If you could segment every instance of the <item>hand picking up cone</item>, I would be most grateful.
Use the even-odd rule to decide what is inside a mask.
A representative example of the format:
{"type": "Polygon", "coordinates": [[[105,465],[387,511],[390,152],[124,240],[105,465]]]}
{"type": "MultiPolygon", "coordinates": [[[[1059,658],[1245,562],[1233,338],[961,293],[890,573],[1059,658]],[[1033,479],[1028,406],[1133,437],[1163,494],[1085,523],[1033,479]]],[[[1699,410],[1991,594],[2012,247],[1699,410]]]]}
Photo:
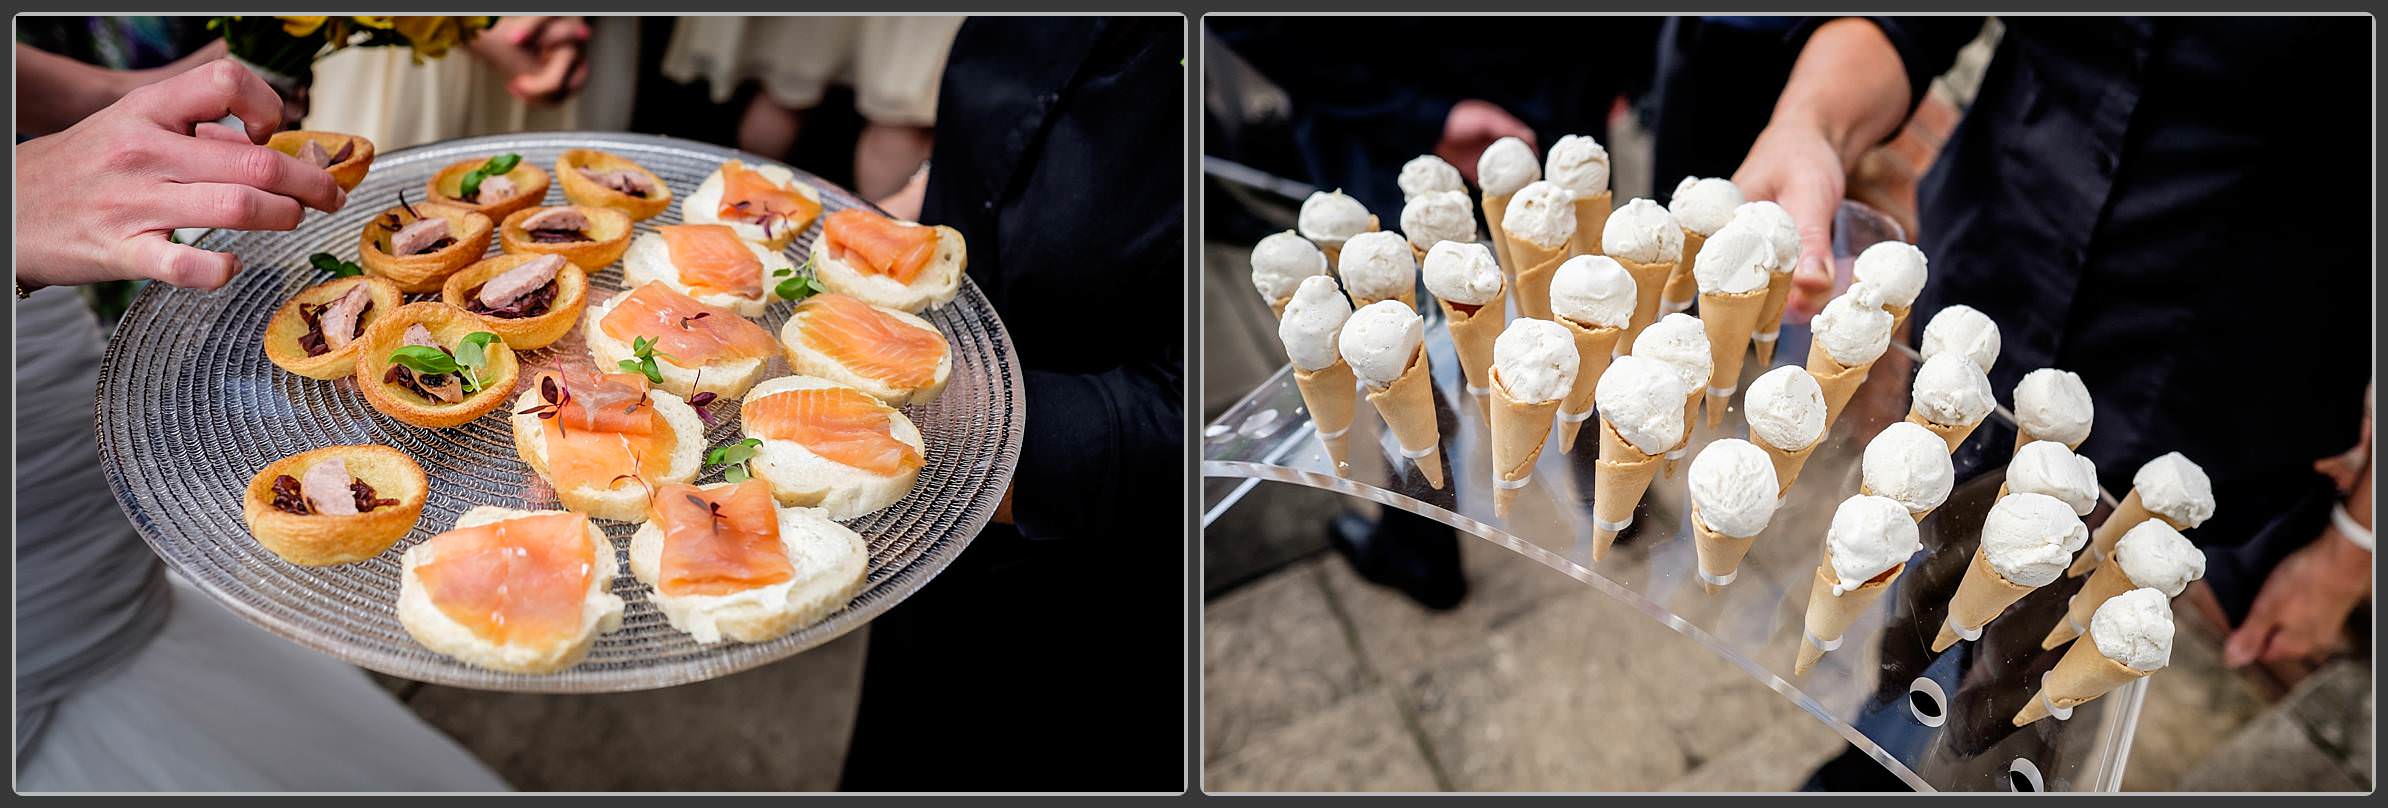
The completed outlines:
{"type": "Polygon", "coordinates": [[[1627,355],[1614,360],[1598,383],[1595,395],[1600,421],[1601,438],[1595,471],[1593,561],[1603,558],[1618,534],[1632,524],[1635,510],[1657,470],[1661,455],[1678,442],[1683,429],[1680,380],[1673,369],[1660,361],[1627,355]]]}
{"type": "Polygon", "coordinates": [[[1490,415],[1496,515],[1505,518],[1518,490],[1530,480],[1535,462],[1539,459],[1563,396],[1574,384],[1579,362],[1572,336],[1563,327],[1546,320],[1522,318],[1511,323],[1496,342],[1492,370],[1492,405],[1490,415]]]}
{"type": "Polygon", "coordinates": [[[1827,533],[1825,554],[1815,573],[1803,628],[1803,639],[1793,673],[1804,676],[1826,653],[1839,647],[1849,626],[1886,592],[1906,568],[1909,559],[1921,549],[1917,527],[1902,505],[1886,498],[1861,494],[1844,501],[1837,509],[1827,533]]]}
{"type": "Polygon", "coordinates": [[[2075,552],[2088,540],[2088,532],[2069,505],[2046,495],[2026,493],[2009,496],[1997,501],[1986,516],[1975,554],[1952,600],[1931,649],[1935,654],[1962,640],[1979,640],[1983,628],[2011,605],[2034,590],[2058,579],[2075,552]]]}
{"type": "Polygon", "coordinates": [[[2192,529],[2211,517],[2215,506],[2210,479],[2200,466],[2177,452],[2171,452],[2149,461],[2135,474],[2131,491],[2093,534],[2090,549],[2067,570],[2068,576],[2077,577],[2091,571],[2111,554],[2122,535],[2148,519],[2159,519],[2176,530],[2192,529]]]}
{"type": "Polygon", "coordinates": [[[2040,647],[2051,650],[2084,634],[2097,608],[2114,596],[2137,589],[2151,589],[2164,593],[2167,598],[2179,597],[2189,583],[2202,577],[2206,567],[2203,553],[2177,531],[2161,521],[2149,520],[2131,529],[2118,543],[2114,561],[2098,566],[2069,602],[2065,617],[2049,630],[2040,647]]]}
{"type": "Polygon", "coordinates": [[[2096,609],[2090,621],[2087,640],[2073,644],[2052,670],[2042,677],[2040,686],[2011,722],[2021,728],[2048,716],[2067,721],[2076,708],[2134,680],[2145,677],[2168,665],[2174,631],[2171,611],[2164,593],[2150,589],[2138,589],[2112,597],[2096,609]]]}
{"type": "Polygon", "coordinates": [[[1302,280],[1289,300],[1286,314],[1280,321],[1278,333],[1292,363],[1295,381],[1319,437],[1337,474],[1343,474],[1348,467],[1349,429],[1356,417],[1356,378],[1338,351],[1338,338],[1352,311],[1333,278],[1318,274],[1302,280]]]}
{"type": "Polygon", "coordinates": [[[1697,555],[1698,574],[1708,592],[1730,584],[1737,578],[1738,566],[1778,508],[1778,488],[1772,463],[1764,451],[1747,441],[1728,438],[1709,443],[1689,465],[1688,486],[1697,555]]]}
{"type": "Polygon", "coordinates": [[[1359,309],[1346,323],[1338,339],[1339,352],[1358,378],[1366,385],[1368,399],[1380,413],[1406,458],[1412,460],[1431,487],[1441,489],[1443,480],[1433,385],[1423,345],[1423,318],[1398,301],[1381,301],[1359,309]]]}
{"type": "Polygon", "coordinates": [[[1573,386],[1563,400],[1558,414],[1561,452],[1571,451],[1581,425],[1594,416],[1596,384],[1611,363],[1633,313],[1638,293],[1635,279],[1617,262],[1604,256],[1586,255],[1568,259],[1552,278],[1551,300],[1555,321],[1571,333],[1580,362],[1573,386]]]}

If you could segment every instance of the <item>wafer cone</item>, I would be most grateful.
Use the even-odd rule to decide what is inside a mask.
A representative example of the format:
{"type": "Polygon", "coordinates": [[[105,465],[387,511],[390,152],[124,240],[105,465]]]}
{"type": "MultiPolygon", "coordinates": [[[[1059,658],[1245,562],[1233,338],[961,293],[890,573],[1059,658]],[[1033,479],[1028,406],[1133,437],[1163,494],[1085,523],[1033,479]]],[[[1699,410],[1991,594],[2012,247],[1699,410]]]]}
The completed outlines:
{"type": "Polygon", "coordinates": [[[1660,461],[1659,456],[1646,453],[1623,437],[1604,417],[1600,425],[1601,441],[1595,470],[1593,559],[1596,563],[1605,555],[1619,532],[1630,526],[1637,506],[1647,489],[1660,461]]]}
{"type": "Polygon", "coordinates": [[[1805,368],[1817,382],[1827,403],[1826,429],[1829,430],[1839,414],[1865,380],[1873,363],[1852,367],[1842,365],[1831,357],[1821,341],[1811,341],[1805,368]]]}
{"type": "Polygon", "coordinates": [[[2117,542],[2129,530],[2150,519],[2159,519],[2180,531],[2185,527],[2149,510],[2144,505],[2137,491],[2133,488],[2099,527],[2093,531],[2090,544],[2067,570],[2067,577],[2078,577],[2089,572],[2113,554],[2117,542]]]}
{"type": "MultiPolygon", "coordinates": [[[[1909,510],[1910,514],[1919,525],[1937,508],[1933,508],[1920,512],[1909,510]]],[[[1871,496],[1876,495],[1873,489],[1867,484],[1861,482],[1860,491],[1861,494],[1871,496]]]]}
{"type": "Polygon", "coordinates": [[[1370,304],[1384,300],[1395,300],[1401,302],[1405,307],[1413,311],[1417,310],[1416,299],[1416,292],[1414,288],[1404,290],[1397,295],[1387,298],[1364,297],[1355,295],[1352,299],[1354,310],[1365,307],[1370,304]]]}
{"type": "Polygon", "coordinates": [[[1492,363],[1494,343],[1505,325],[1504,318],[1507,287],[1503,288],[1481,306],[1458,306],[1447,300],[1437,299],[1462,369],[1468,393],[1474,396],[1485,396],[1489,391],[1488,373],[1492,363]]]}
{"type": "Polygon", "coordinates": [[[1439,455],[1439,428],[1435,417],[1434,392],[1427,358],[1422,348],[1415,354],[1408,368],[1388,386],[1368,391],[1368,399],[1378,410],[1403,450],[1403,455],[1412,459],[1433,488],[1441,489],[1443,481],[1442,465],[1439,455]]]}
{"type": "MultiPolygon", "coordinates": [[[[1313,241],[1327,258],[1327,263],[1331,270],[1339,266],[1340,251],[1343,245],[1341,242],[1331,244],[1313,241]]],[[[1372,214],[1369,218],[1368,227],[1362,232],[1377,232],[1379,228],[1379,218],[1372,214]]]]}
{"type": "Polygon", "coordinates": [[[1495,370],[1492,386],[1490,420],[1492,443],[1491,452],[1495,477],[1496,516],[1505,517],[1517,491],[1530,479],[1534,466],[1542,451],[1561,401],[1527,402],[1513,398],[1495,370]]]}
{"type": "Polygon", "coordinates": [[[1606,220],[1612,212],[1612,192],[1604,190],[1596,194],[1577,197],[1573,202],[1577,224],[1568,249],[1570,255],[1603,255],[1602,240],[1606,220]]]}
{"type": "Polygon", "coordinates": [[[1797,479],[1805,463],[1823,441],[1821,436],[1809,446],[1797,449],[1786,449],[1773,446],[1753,430],[1750,441],[1766,452],[1772,462],[1779,487],[1778,498],[1786,494],[1797,479]]]}
{"type": "MultiPolygon", "coordinates": [[[[2013,450],[2019,453],[2022,448],[2030,443],[2042,440],[2053,440],[2035,435],[2026,427],[2019,424],[2017,428],[2017,439],[2013,450]]],[[[2080,443],[2086,440],[2086,434],[2081,441],[2062,442],[2070,449],[2078,450],[2080,443]]]]}
{"type": "Polygon", "coordinates": [[[1509,251],[1503,224],[1506,208],[1513,194],[1492,195],[1488,193],[1481,196],[1482,210],[1491,236],[1490,240],[1498,261],[1504,272],[1509,286],[1514,286],[1517,270],[1509,251]]]}
{"type": "Polygon", "coordinates": [[[2066,614],[2049,632],[2041,642],[2042,649],[2052,649],[2085,633],[2095,610],[2109,599],[2139,587],[2122,569],[2120,564],[2102,564],[2093,572],[2068,602],[2066,614]]]}
{"type": "Polygon", "coordinates": [[[1911,306],[1895,305],[1886,302],[1881,309],[1894,317],[1892,332],[1895,336],[1900,334],[1911,310],[1911,306]]]}
{"type": "Polygon", "coordinates": [[[1521,238],[1509,239],[1509,254],[1517,262],[1516,281],[1513,288],[1521,317],[1549,320],[1553,318],[1549,296],[1552,277],[1559,266],[1568,258],[1567,245],[1563,243],[1555,247],[1546,247],[1521,238]]]}
{"type": "Polygon", "coordinates": [[[1758,289],[1742,293],[1702,292],[1700,296],[1700,318],[1710,345],[1713,370],[1706,392],[1707,422],[1712,427],[1720,424],[1726,406],[1736,391],[1745,353],[1766,296],[1765,290],[1758,289]]]}
{"type": "Polygon", "coordinates": [[[1935,422],[1914,409],[1912,405],[1906,421],[1926,428],[1943,439],[1952,454],[1959,448],[1975,428],[1979,426],[1979,421],[1969,425],[1948,425],[1935,422]]]}
{"type": "Polygon", "coordinates": [[[1664,287],[1680,262],[1642,263],[1612,256],[1636,282],[1636,301],[1634,313],[1619,343],[1621,354],[1630,354],[1633,341],[1642,331],[1658,319],[1664,287]]]}
{"type": "Polygon", "coordinates": [[[1694,534],[1698,573],[1706,589],[1713,592],[1716,588],[1728,585],[1736,579],[1739,565],[1754,543],[1756,537],[1734,537],[1715,531],[1705,523],[1696,503],[1690,512],[1694,534]]]}
{"type": "Polygon", "coordinates": [[[1280,320],[1282,320],[1285,310],[1292,300],[1291,296],[1270,300],[1269,305],[1274,315],[1280,320]]]}
{"type": "Polygon", "coordinates": [[[1682,258],[1671,273],[1665,286],[1662,304],[1666,313],[1679,312],[1688,309],[1698,295],[1698,288],[1693,274],[1697,255],[1704,243],[1706,236],[1684,229],[1682,258]]]}
{"type": "Polygon", "coordinates": [[[1348,467],[1349,429],[1356,416],[1356,379],[1349,366],[1338,357],[1332,365],[1316,371],[1308,371],[1296,368],[1293,375],[1317,433],[1339,475],[1348,467]]]}
{"type": "Polygon", "coordinates": [[[2008,580],[1989,564],[1985,553],[1978,546],[1974,557],[1947,609],[1947,615],[1932,646],[1933,653],[1943,651],[1961,638],[1971,640],[1979,637],[1979,631],[2016,601],[2032,592],[2036,588],[2008,580]]]}
{"type": "Polygon", "coordinates": [[[1597,383],[1613,359],[1612,355],[1623,333],[1623,329],[1614,327],[1588,327],[1565,317],[1558,317],[1557,321],[1571,333],[1581,362],[1573,386],[1563,400],[1557,418],[1562,453],[1571,451],[1581,425],[1595,414],[1594,396],[1597,383]]]}
{"type": "Polygon", "coordinates": [[[1698,416],[1698,408],[1704,396],[1704,388],[1697,388],[1687,394],[1684,418],[1685,430],[1683,435],[1673,447],[1663,455],[1662,474],[1666,479],[1673,480],[1682,461],[1688,453],[1689,439],[1698,416]]]}
{"type": "Polygon", "coordinates": [[[2150,673],[2136,670],[2106,657],[2093,642],[2077,642],[2068,650],[2055,667],[2042,677],[2040,688],[2011,722],[2020,728],[2057,713],[2063,714],[2060,720],[2069,717],[2071,710],[2150,673]]]}
{"type": "Polygon", "coordinates": [[[1765,300],[1760,310],[1759,322],[1753,330],[1752,339],[1756,357],[1762,368],[1769,365],[1775,349],[1791,283],[1791,272],[1771,272],[1765,300]]]}
{"type": "Polygon", "coordinates": [[[1848,627],[1880,598],[1903,573],[1906,565],[1901,563],[1852,590],[1836,596],[1833,591],[1837,580],[1831,566],[1831,557],[1828,549],[1814,575],[1803,628],[1804,634],[1795,666],[1795,675],[1803,675],[1813,668],[1823,654],[1838,647],[1848,627]]]}

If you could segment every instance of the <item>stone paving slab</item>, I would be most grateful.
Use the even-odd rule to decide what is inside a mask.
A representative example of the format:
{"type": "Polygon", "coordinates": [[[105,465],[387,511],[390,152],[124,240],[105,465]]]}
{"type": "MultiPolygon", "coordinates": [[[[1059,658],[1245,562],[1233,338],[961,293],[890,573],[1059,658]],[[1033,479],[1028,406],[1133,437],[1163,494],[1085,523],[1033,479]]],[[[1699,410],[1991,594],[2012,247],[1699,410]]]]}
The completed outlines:
{"type": "Polygon", "coordinates": [[[1372,677],[1353,648],[1344,625],[1331,606],[1316,572],[1319,561],[1306,561],[1207,603],[1205,610],[1203,681],[1204,759],[1214,760],[1255,747],[1267,734],[1334,707],[1372,683],[1372,677]]]}
{"type": "Polygon", "coordinates": [[[1434,791],[1440,788],[1431,766],[1401,718],[1394,696],[1386,688],[1376,687],[1343,699],[1330,707],[1262,736],[1207,765],[1204,786],[1208,791],[1434,791]]]}
{"type": "Polygon", "coordinates": [[[2127,791],[2172,790],[2202,760],[2235,731],[2263,712],[2266,702],[2259,691],[2238,673],[2222,666],[2222,635],[2189,608],[2175,604],[2176,632],[2173,653],[2166,669],[2150,677],[2148,694],[2124,773],[2123,788],[2127,791]]]}
{"type": "Polygon", "coordinates": [[[1682,778],[1663,787],[1667,791],[1738,792],[1775,792],[1796,790],[1803,786],[1819,766],[1842,753],[1849,746],[1839,734],[1802,712],[1767,724],[1743,743],[1726,750],[1722,755],[1708,760],[1682,778]]]}

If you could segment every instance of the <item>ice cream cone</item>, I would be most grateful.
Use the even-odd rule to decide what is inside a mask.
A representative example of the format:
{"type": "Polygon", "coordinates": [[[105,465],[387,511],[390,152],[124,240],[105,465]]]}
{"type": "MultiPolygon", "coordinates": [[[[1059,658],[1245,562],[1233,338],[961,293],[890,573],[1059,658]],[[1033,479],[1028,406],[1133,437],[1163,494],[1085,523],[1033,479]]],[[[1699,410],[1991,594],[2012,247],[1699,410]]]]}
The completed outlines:
{"type": "Polygon", "coordinates": [[[1765,290],[1759,289],[1741,293],[1701,292],[1700,297],[1700,318],[1710,345],[1713,370],[1706,392],[1707,422],[1711,427],[1719,425],[1728,403],[1736,391],[1745,353],[1766,296],[1765,290]]]}
{"type": "MultiPolygon", "coordinates": [[[[1909,511],[1910,514],[1919,525],[1937,508],[1932,509],[1927,509],[1921,512],[1909,511]]],[[[1870,486],[1871,485],[1861,482],[1860,490],[1860,494],[1871,496],[1877,495],[1870,486]]]]}
{"type": "Polygon", "coordinates": [[[1612,327],[1589,327],[1560,316],[1556,320],[1573,335],[1580,362],[1574,384],[1563,400],[1557,416],[1562,454],[1571,451],[1582,424],[1595,415],[1594,395],[1597,383],[1614,357],[1612,355],[1623,333],[1623,329],[1612,327]]]}
{"type": "Polygon", "coordinates": [[[1491,236],[1490,240],[1498,261],[1504,272],[1508,286],[1514,286],[1517,273],[1517,268],[1510,254],[1503,226],[1507,206],[1513,194],[1492,195],[1484,193],[1481,197],[1482,209],[1491,236]]]}
{"type": "Polygon", "coordinates": [[[1886,302],[1881,309],[1892,315],[1893,319],[1892,333],[1895,339],[1900,334],[1911,310],[1911,306],[1891,304],[1886,302]]]}
{"type": "Polygon", "coordinates": [[[1906,419],[1907,422],[1921,426],[1940,436],[1946,443],[1952,455],[1981,422],[1969,425],[1947,425],[1934,422],[1912,408],[1906,419]]]}
{"type": "Polygon", "coordinates": [[[1696,504],[1690,513],[1694,534],[1698,573],[1708,591],[1731,584],[1737,576],[1738,566],[1753,545],[1756,537],[1734,537],[1715,531],[1706,524],[1696,504]]]}
{"type": "Polygon", "coordinates": [[[2079,642],[2070,647],[2054,668],[2042,677],[2039,689],[2011,721],[2017,727],[2025,726],[2052,715],[2060,720],[2069,719],[2073,709],[2150,673],[2136,670],[2106,657],[2093,642],[2079,642]]]}
{"type": "Polygon", "coordinates": [[[1805,368],[1817,382],[1823,393],[1827,405],[1826,426],[1828,432],[1841,411],[1865,380],[1873,363],[1852,367],[1842,365],[1831,357],[1821,341],[1811,341],[1805,368]]]}
{"type": "MultiPolygon", "coordinates": [[[[2017,432],[2017,438],[2014,448],[2017,452],[2030,443],[2047,439],[2034,434],[2026,427],[2018,425],[2017,432]]],[[[2078,450],[2081,440],[2071,442],[2064,442],[2069,449],[2078,450]]]]}
{"type": "Polygon", "coordinates": [[[1499,382],[1497,371],[1492,386],[1490,420],[1492,441],[1491,452],[1495,477],[1496,516],[1506,517],[1509,504],[1532,475],[1533,468],[1542,451],[1561,401],[1527,402],[1512,398],[1506,386],[1499,382]]]}
{"type": "Polygon", "coordinates": [[[1549,296],[1551,280],[1560,265],[1568,258],[1567,245],[1563,243],[1555,247],[1546,247],[1521,238],[1507,239],[1509,255],[1516,263],[1515,295],[1521,317],[1547,320],[1553,318],[1549,296]]]}
{"type": "Polygon", "coordinates": [[[2118,505],[2105,521],[2093,532],[2090,544],[2067,570],[2067,577],[2078,577],[2093,570],[2111,556],[2119,539],[2132,528],[2152,518],[2160,519],[2177,530],[2186,530],[2184,526],[2147,509],[2142,502],[2139,493],[2134,488],[2118,505]]]}
{"type": "Polygon", "coordinates": [[[1647,489],[1660,461],[1659,456],[1646,453],[1626,439],[1604,417],[1600,425],[1601,437],[1595,471],[1593,560],[1597,562],[1604,556],[1618,534],[1631,525],[1635,510],[1647,489]]]}
{"type": "Polygon", "coordinates": [[[2049,632],[2040,644],[2043,649],[2053,649],[2086,633],[2092,616],[2097,608],[2111,598],[2139,587],[2122,569],[2120,564],[2102,564],[2093,572],[2068,602],[2066,614],[2049,632]]]}
{"type": "Polygon", "coordinates": [[[1356,379],[1348,364],[1338,357],[1333,364],[1317,371],[1308,371],[1296,368],[1293,375],[1317,433],[1339,475],[1348,467],[1349,429],[1356,416],[1356,379]]]}
{"type": "Polygon", "coordinates": [[[1442,463],[1439,454],[1439,429],[1435,416],[1434,393],[1428,361],[1421,349],[1413,358],[1408,368],[1388,386],[1368,391],[1368,399],[1379,411],[1406,457],[1412,459],[1433,488],[1440,489],[1443,483],[1442,463]]]}
{"type": "Polygon", "coordinates": [[[1457,306],[1447,300],[1437,300],[1445,316],[1445,322],[1460,362],[1468,393],[1473,396],[1483,396],[1489,393],[1488,374],[1492,364],[1494,344],[1505,325],[1504,319],[1507,288],[1505,287],[1480,306],[1457,306]]]}
{"type": "Polygon", "coordinates": [[[1675,476],[1682,460],[1687,456],[1690,435],[1698,417],[1698,408],[1705,394],[1704,389],[1695,389],[1686,396],[1685,414],[1684,419],[1685,433],[1671,449],[1663,455],[1662,476],[1671,481],[1675,476]]]}
{"type": "Polygon", "coordinates": [[[1621,354],[1630,354],[1633,341],[1642,331],[1658,319],[1665,285],[1679,263],[1642,263],[1612,256],[1636,282],[1636,303],[1634,313],[1619,343],[1621,354]]]}
{"type": "Polygon", "coordinates": [[[1354,296],[1352,300],[1354,309],[1363,308],[1370,304],[1384,300],[1395,300],[1400,302],[1406,307],[1414,311],[1416,310],[1416,290],[1412,288],[1390,298],[1375,298],[1359,296],[1354,296]]]}
{"type": "Polygon", "coordinates": [[[1697,255],[1707,237],[1687,229],[1682,231],[1684,236],[1682,258],[1667,280],[1662,303],[1663,311],[1671,313],[1687,310],[1698,296],[1698,287],[1693,273],[1697,255]]]}
{"type": "Polygon", "coordinates": [[[1960,639],[1973,640],[1980,638],[1980,630],[2016,601],[2033,591],[2034,587],[2013,582],[2001,575],[1988,563],[1986,554],[1978,548],[1948,608],[1947,615],[1932,646],[1933,653],[1943,651],[1960,639]]]}
{"type": "Polygon", "coordinates": [[[1753,430],[1750,438],[1751,442],[1767,453],[1772,462],[1779,486],[1778,497],[1785,495],[1795,482],[1808,459],[1823,442],[1821,437],[1812,445],[1798,449],[1786,449],[1773,446],[1753,430]]]}
{"type": "Polygon", "coordinates": [[[1848,627],[1877,600],[1903,573],[1906,565],[1901,563],[1852,590],[1836,595],[1833,590],[1837,580],[1831,565],[1831,557],[1828,549],[1814,574],[1805,620],[1803,640],[1795,666],[1795,675],[1805,675],[1825,653],[1838,648],[1848,627]]]}
{"type": "Polygon", "coordinates": [[[1270,301],[1269,304],[1274,314],[1279,320],[1283,319],[1285,310],[1292,300],[1292,296],[1287,296],[1270,301]]]}
{"type": "Polygon", "coordinates": [[[1753,330],[1752,339],[1756,358],[1762,368],[1769,365],[1776,345],[1791,283],[1791,272],[1771,272],[1765,300],[1760,310],[1759,322],[1753,330]]]}
{"type": "Polygon", "coordinates": [[[1568,249],[1569,255],[1603,255],[1602,240],[1606,220],[1612,212],[1612,192],[1602,191],[1596,194],[1578,197],[1573,201],[1577,224],[1568,249]]]}
{"type": "MultiPolygon", "coordinates": [[[[1339,259],[1342,243],[1331,244],[1320,242],[1315,242],[1324,255],[1330,271],[1339,266],[1339,259]]],[[[1377,216],[1371,214],[1368,226],[1364,232],[1377,232],[1379,228],[1379,220],[1377,216]]]]}

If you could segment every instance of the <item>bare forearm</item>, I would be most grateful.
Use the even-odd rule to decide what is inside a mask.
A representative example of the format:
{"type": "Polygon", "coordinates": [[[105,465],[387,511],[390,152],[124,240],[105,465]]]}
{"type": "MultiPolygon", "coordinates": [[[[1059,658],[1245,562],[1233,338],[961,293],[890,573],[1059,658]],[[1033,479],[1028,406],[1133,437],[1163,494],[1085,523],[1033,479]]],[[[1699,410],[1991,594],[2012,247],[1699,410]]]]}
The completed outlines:
{"type": "Polygon", "coordinates": [[[16,128],[19,135],[38,136],[60,131],[115,101],[126,89],[118,72],[91,65],[18,43],[15,47],[17,109],[16,128]]]}
{"type": "Polygon", "coordinates": [[[1828,22],[1817,28],[1804,48],[1774,112],[1773,124],[1812,127],[1823,135],[1840,156],[1844,168],[1851,167],[1866,150],[1894,133],[1907,115],[1911,89],[1899,55],[1889,39],[1872,21],[1850,18],[1828,22]]]}

